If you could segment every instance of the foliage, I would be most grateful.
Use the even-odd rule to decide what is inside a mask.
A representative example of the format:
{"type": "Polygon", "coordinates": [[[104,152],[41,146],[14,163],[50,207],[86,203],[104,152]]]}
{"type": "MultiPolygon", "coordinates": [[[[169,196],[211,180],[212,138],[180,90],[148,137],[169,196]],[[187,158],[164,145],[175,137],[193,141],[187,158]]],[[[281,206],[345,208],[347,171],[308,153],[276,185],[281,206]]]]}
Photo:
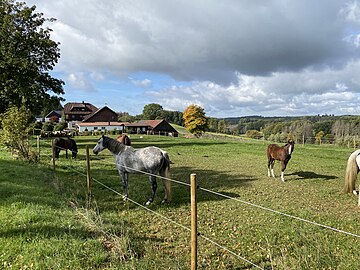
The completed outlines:
{"type": "Polygon", "coordinates": [[[227,125],[225,120],[223,119],[218,122],[217,131],[221,133],[226,133],[228,129],[227,130],[227,125]]]}
{"type": "Polygon", "coordinates": [[[149,120],[162,119],[163,117],[163,107],[160,105],[155,103],[151,103],[144,106],[142,115],[144,120],[149,120]]]}
{"type": "Polygon", "coordinates": [[[55,131],[61,131],[67,128],[67,122],[63,121],[62,121],[58,123],[53,127],[54,132],[55,131]]]}
{"type": "Polygon", "coordinates": [[[46,131],[44,132],[50,131],[54,131],[54,128],[55,126],[53,122],[45,122],[42,127],[42,131],[46,131]]]}
{"type": "Polygon", "coordinates": [[[163,110],[163,117],[167,122],[175,124],[181,126],[183,125],[183,113],[179,111],[171,111],[163,110]]]}
{"type": "Polygon", "coordinates": [[[324,131],[319,131],[315,136],[316,142],[319,144],[323,143],[322,142],[322,138],[323,138],[325,134],[324,131]]]}
{"type": "Polygon", "coordinates": [[[31,146],[29,142],[29,111],[23,106],[19,109],[15,107],[10,107],[5,113],[1,115],[1,119],[3,131],[0,135],[1,142],[5,147],[11,151],[12,155],[30,162],[36,162],[38,157],[36,151],[32,150],[31,146]]]}
{"type": "Polygon", "coordinates": [[[186,129],[191,133],[198,137],[200,136],[206,131],[207,127],[207,118],[205,117],[205,113],[203,108],[197,105],[192,104],[186,108],[183,114],[184,124],[186,129]]]}
{"type": "Polygon", "coordinates": [[[19,107],[23,104],[29,109],[33,115],[39,114],[44,107],[58,107],[62,98],[50,95],[49,92],[58,95],[63,94],[63,81],[53,78],[49,73],[53,68],[57,62],[60,56],[59,44],[50,39],[51,29],[42,27],[45,22],[53,21],[55,19],[45,19],[42,13],[36,13],[36,6],[28,7],[22,2],[16,2],[13,0],[0,0],[0,113],[5,112],[8,107],[15,106],[19,107]]]}
{"type": "Polygon", "coordinates": [[[263,137],[262,133],[256,130],[248,130],[245,135],[246,137],[256,139],[261,139],[263,137]]]}

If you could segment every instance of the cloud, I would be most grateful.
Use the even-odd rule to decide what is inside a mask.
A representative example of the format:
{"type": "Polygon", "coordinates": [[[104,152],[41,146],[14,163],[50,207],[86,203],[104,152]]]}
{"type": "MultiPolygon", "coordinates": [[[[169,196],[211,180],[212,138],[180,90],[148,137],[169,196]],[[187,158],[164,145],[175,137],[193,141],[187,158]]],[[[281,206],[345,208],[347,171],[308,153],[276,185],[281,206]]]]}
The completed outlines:
{"type": "Polygon", "coordinates": [[[187,106],[194,103],[204,107],[209,116],[215,115],[220,117],[242,115],[305,115],[328,113],[347,114],[360,113],[360,93],[358,75],[360,71],[360,60],[348,64],[344,69],[336,70],[329,69],[321,70],[306,69],[300,72],[282,72],[274,73],[270,76],[251,76],[238,73],[236,82],[228,86],[224,86],[210,82],[195,82],[190,86],[169,88],[156,91],[147,91],[148,95],[161,104],[167,104],[167,110],[183,110],[184,104],[187,106]]]}
{"type": "Polygon", "coordinates": [[[344,5],[343,1],[314,1],[308,0],[287,2],[276,0],[263,2],[253,1],[235,1],[231,0],[217,1],[195,1],[186,0],[176,4],[164,1],[108,1],[104,3],[93,0],[89,0],[85,6],[82,1],[65,0],[58,3],[51,1],[40,4],[59,21],[53,25],[55,39],[61,42],[62,57],[61,62],[63,68],[70,67],[83,70],[96,68],[108,72],[127,74],[140,71],[164,73],[180,80],[209,80],[224,84],[236,80],[235,72],[250,75],[267,75],[277,71],[295,71],[312,66],[332,65],[337,67],[339,59],[348,57],[351,49],[344,40],[345,21],[358,20],[358,5],[344,5]]]}
{"type": "Polygon", "coordinates": [[[79,72],[77,73],[70,73],[66,78],[66,82],[69,83],[72,88],[89,92],[91,92],[95,90],[93,86],[90,82],[86,77],[84,73],[79,72]]]}
{"type": "Polygon", "coordinates": [[[358,1],[344,1],[340,0],[320,1],[307,0],[297,1],[270,0],[266,1],[245,0],[199,1],[184,0],[179,2],[159,0],[149,1],[143,0],[103,1],[87,0],[86,4],[79,0],[48,1],[28,0],[37,5],[39,11],[43,11],[46,17],[54,17],[58,20],[48,26],[53,29],[52,39],[60,42],[61,58],[56,70],[69,75],[66,82],[75,88],[92,91],[94,81],[104,81],[110,77],[125,81],[128,77],[136,87],[148,89],[142,96],[145,105],[149,97],[167,109],[184,110],[185,106],[195,103],[205,107],[208,115],[219,116],[259,114],[266,115],[296,115],[326,113],[359,113],[360,69],[360,6],[358,1]],[[174,79],[173,85],[164,87],[150,78],[132,78],[136,74],[163,74],[174,79]]]}
{"type": "Polygon", "coordinates": [[[129,76],[130,81],[136,86],[142,88],[146,88],[150,87],[152,83],[151,80],[147,79],[139,80],[134,79],[130,77],[129,76]]]}

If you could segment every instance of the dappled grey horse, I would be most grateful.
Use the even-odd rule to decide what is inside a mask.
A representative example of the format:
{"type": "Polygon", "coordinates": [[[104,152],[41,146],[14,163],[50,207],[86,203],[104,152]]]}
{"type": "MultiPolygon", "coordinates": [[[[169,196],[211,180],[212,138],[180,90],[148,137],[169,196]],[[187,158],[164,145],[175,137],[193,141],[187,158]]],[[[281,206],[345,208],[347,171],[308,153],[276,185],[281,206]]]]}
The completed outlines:
{"type": "Polygon", "coordinates": [[[169,179],[170,160],[168,154],[164,151],[157,147],[152,146],[135,150],[133,147],[124,145],[116,140],[103,135],[98,141],[96,145],[93,149],[94,154],[97,154],[106,148],[114,155],[116,166],[119,172],[124,190],[124,199],[128,199],[128,174],[137,172],[148,173],[151,185],[152,193],[145,205],[151,204],[153,202],[157,188],[156,175],[162,176],[165,189],[165,193],[163,202],[169,201],[171,198],[171,183],[169,179]]]}

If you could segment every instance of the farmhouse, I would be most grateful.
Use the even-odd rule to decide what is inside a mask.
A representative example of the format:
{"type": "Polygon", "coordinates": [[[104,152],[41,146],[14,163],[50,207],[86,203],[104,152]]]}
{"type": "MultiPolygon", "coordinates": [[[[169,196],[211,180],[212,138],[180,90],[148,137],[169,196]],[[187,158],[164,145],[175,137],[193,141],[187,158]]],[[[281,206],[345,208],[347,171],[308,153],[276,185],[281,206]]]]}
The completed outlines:
{"type": "Polygon", "coordinates": [[[163,120],[141,120],[137,122],[129,124],[125,126],[128,133],[136,133],[152,135],[166,135],[171,136],[178,137],[178,133],[175,128],[172,127],[166,120],[162,119],[163,120]]]}
{"type": "Polygon", "coordinates": [[[90,131],[110,131],[112,130],[125,131],[125,125],[129,123],[123,122],[78,122],[76,125],[78,129],[79,132],[90,131]]]}
{"type": "Polygon", "coordinates": [[[55,110],[52,111],[45,116],[45,122],[54,122],[58,123],[61,118],[61,112],[59,111],[53,111],[55,110]]]}
{"type": "Polygon", "coordinates": [[[98,110],[98,108],[91,104],[83,101],[82,103],[71,102],[64,105],[64,115],[65,121],[69,122],[74,121],[81,121],[86,117],[92,114],[98,110]]]}
{"type": "Polygon", "coordinates": [[[90,131],[105,131],[105,130],[109,131],[113,130],[124,131],[125,129],[124,127],[127,122],[118,122],[117,119],[117,113],[112,110],[106,106],[104,106],[104,107],[85,117],[81,122],[79,121],[75,124],[79,132],[90,131]]]}

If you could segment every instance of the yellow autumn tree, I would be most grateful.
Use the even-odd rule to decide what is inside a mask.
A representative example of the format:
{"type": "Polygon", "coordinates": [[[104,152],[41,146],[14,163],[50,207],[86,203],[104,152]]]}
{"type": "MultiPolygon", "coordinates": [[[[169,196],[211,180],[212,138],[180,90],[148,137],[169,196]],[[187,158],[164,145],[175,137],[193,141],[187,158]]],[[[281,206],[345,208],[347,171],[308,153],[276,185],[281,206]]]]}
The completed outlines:
{"type": "Polygon", "coordinates": [[[205,115],[204,109],[201,107],[197,105],[191,104],[193,105],[188,106],[183,113],[184,124],[186,129],[197,137],[201,136],[206,130],[207,128],[207,118],[205,115]]]}

